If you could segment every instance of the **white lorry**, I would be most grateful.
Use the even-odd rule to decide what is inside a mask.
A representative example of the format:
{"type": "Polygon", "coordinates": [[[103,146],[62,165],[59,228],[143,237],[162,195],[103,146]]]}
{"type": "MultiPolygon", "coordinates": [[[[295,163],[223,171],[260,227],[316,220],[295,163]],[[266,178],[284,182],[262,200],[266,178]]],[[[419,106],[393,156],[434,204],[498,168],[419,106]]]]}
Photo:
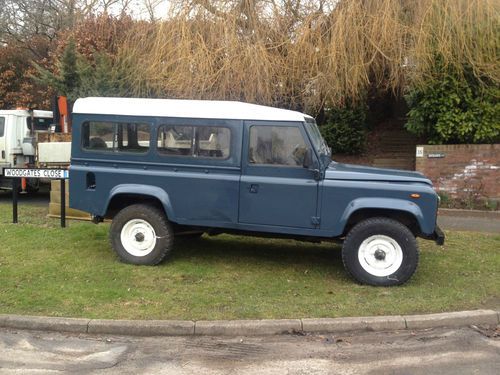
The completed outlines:
{"type": "MultiPolygon", "coordinates": [[[[58,127],[54,123],[52,111],[16,109],[17,110],[0,110],[0,189],[11,189],[11,180],[3,178],[3,168],[48,167],[56,166],[61,167],[69,165],[70,157],[70,135],[62,139],[57,133],[58,127]]],[[[25,189],[30,190],[37,190],[39,181],[35,179],[27,179],[25,189]]]]}

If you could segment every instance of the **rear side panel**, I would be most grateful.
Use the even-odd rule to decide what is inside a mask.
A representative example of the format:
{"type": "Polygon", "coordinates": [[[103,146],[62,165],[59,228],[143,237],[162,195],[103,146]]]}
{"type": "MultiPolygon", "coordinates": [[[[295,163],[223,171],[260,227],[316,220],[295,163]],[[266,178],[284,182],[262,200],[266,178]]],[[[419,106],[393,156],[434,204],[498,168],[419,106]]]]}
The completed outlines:
{"type": "Polygon", "coordinates": [[[110,201],[119,194],[140,194],[150,196],[161,201],[171,221],[183,224],[209,225],[214,221],[219,222],[236,223],[238,215],[237,205],[239,190],[241,143],[242,131],[241,122],[222,120],[202,120],[136,117],[126,116],[102,116],[77,114],[74,118],[72,153],[72,162],[70,170],[70,206],[103,217],[110,201]],[[165,125],[201,125],[222,126],[231,129],[231,155],[225,159],[162,155],[157,151],[158,139],[158,126],[165,125]],[[82,150],[81,125],[86,121],[123,121],[144,123],[150,125],[150,148],[146,154],[123,154],[119,152],[99,152],[82,150]]]}

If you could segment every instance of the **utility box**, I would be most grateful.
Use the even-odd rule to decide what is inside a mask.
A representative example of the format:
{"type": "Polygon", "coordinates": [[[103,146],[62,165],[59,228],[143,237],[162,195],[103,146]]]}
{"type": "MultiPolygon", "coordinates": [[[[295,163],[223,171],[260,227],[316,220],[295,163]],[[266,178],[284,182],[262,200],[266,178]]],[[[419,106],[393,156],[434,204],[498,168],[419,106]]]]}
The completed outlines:
{"type": "MultiPolygon", "coordinates": [[[[49,210],[49,217],[60,217],[61,213],[61,182],[58,180],[51,180],[51,184],[49,210]]],[[[74,209],[69,208],[69,191],[68,184],[65,184],[66,190],[65,188],[66,199],[65,197],[66,207],[66,217],[72,219],[86,220],[90,220],[91,218],[90,214],[85,212],[74,209]]]]}

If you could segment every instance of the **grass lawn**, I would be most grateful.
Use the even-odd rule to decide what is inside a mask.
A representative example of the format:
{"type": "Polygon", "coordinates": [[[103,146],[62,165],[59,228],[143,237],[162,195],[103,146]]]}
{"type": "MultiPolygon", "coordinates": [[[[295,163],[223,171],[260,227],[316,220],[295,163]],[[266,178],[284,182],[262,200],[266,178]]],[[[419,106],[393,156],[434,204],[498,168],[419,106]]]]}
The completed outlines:
{"type": "Polygon", "coordinates": [[[340,256],[340,247],[332,244],[313,244],[284,240],[274,240],[224,235],[179,242],[171,259],[157,267],[134,266],[120,263],[108,244],[108,225],[71,221],[68,228],[60,229],[58,220],[46,218],[47,208],[20,206],[20,225],[11,224],[11,207],[3,202],[0,206],[0,313],[102,318],[155,319],[228,319],[328,317],[418,313],[500,307],[500,236],[475,233],[447,232],[447,244],[441,248],[429,241],[420,241],[421,261],[418,269],[411,281],[402,287],[380,288],[356,285],[344,272],[340,256]]]}

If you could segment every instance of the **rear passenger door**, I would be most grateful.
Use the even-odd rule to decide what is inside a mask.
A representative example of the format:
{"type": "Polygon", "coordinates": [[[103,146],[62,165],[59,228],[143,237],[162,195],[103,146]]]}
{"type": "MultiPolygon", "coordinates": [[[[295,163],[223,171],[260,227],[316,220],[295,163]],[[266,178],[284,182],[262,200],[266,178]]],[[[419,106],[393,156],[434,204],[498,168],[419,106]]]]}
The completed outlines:
{"type": "Polygon", "coordinates": [[[175,221],[180,224],[208,226],[226,226],[237,222],[239,181],[241,171],[240,164],[241,141],[242,135],[241,122],[226,120],[200,119],[172,119],[164,121],[159,121],[157,144],[157,150],[162,167],[163,173],[160,186],[167,192],[175,215],[175,221]]]}
{"type": "Polygon", "coordinates": [[[303,167],[304,154],[311,146],[301,123],[283,123],[245,122],[244,151],[242,163],[242,174],[240,188],[240,200],[239,223],[250,224],[302,228],[316,228],[318,223],[316,218],[318,193],[318,183],[312,170],[303,167]]]}

